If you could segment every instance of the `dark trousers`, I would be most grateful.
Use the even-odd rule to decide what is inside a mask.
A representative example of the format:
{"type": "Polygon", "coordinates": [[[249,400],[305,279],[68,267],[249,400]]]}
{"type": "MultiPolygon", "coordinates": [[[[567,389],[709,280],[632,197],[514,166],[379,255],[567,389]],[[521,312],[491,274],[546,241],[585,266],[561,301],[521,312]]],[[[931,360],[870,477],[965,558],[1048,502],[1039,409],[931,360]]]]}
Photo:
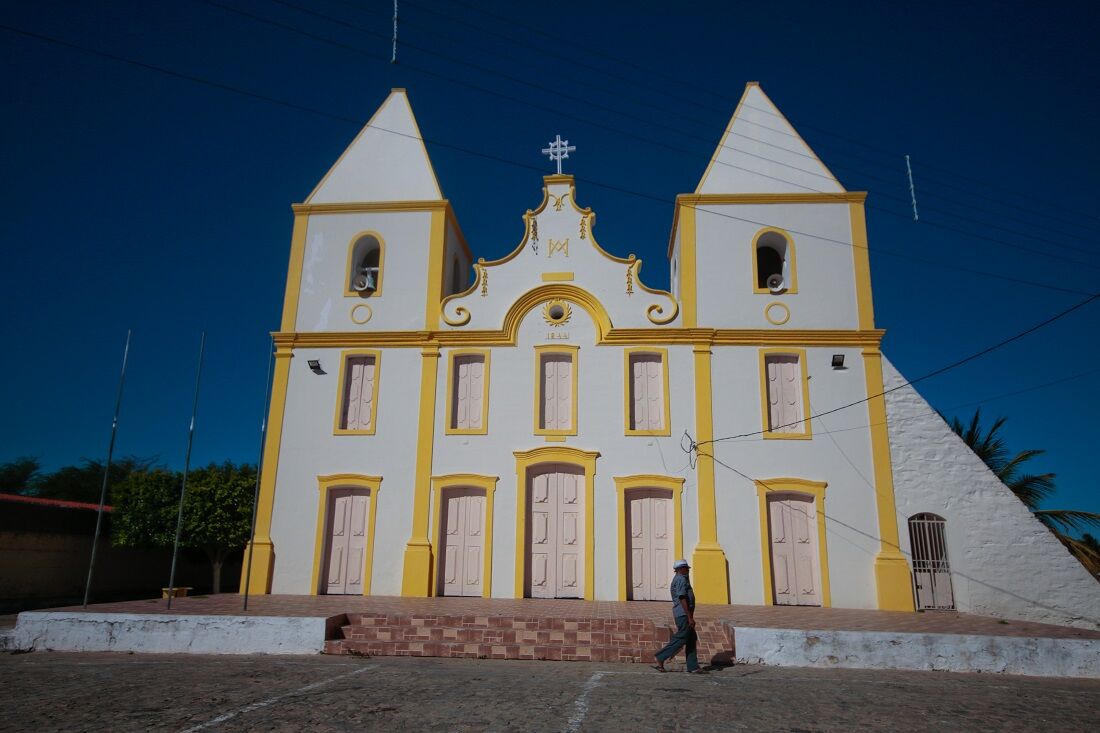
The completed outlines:
{"type": "Polygon", "coordinates": [[[694,629],[690,627],[686,616],[679,616],[675,618],[677,625],[677,630],[672,636],[668,644],[655,655],[656,659],[663,664],[668,659],[674,656],[681,647],[685,647],[686,663],[687,670],[691,671],[699,668],[696,650],[697,636],[694,629]]]}

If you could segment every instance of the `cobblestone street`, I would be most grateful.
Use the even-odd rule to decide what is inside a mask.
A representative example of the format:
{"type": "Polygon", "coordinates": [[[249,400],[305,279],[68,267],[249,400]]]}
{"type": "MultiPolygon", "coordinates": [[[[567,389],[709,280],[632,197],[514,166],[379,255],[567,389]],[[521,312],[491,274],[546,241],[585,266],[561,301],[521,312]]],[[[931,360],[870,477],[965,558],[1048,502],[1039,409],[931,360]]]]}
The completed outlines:
{"type": "Polygon", "coordinates": [[[0,682],[5,700],[0,726],[2,731],[201,731],[422,731],[604,731],[635,730],[808,732],[813,731],[1092,731],[1100,714],[1100,681],[938,673],[799,669],[738,666],[695,677],[680,673],[660,674],[644,665],[634,665],[409,658],[214,656],[35,653],[0,656],[0,682]]]}

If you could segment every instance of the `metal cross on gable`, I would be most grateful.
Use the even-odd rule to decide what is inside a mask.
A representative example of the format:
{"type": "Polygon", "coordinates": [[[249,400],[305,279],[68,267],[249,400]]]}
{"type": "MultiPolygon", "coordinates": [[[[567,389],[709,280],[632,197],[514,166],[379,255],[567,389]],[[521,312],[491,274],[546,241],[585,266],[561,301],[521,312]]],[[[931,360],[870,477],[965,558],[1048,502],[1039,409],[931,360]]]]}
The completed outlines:
{"type": "Polygon", "coordinates": [[[576,146],[570,146],[568,140],[563,141],[559,135],[556,135],[556,140],[549,143],[549,147],[542,149],[542,154],[549,156],[551,160],[557,163],[557,175],[562,175],[562,160],[568,158],[570,152],[576,151],[576,146]]]}

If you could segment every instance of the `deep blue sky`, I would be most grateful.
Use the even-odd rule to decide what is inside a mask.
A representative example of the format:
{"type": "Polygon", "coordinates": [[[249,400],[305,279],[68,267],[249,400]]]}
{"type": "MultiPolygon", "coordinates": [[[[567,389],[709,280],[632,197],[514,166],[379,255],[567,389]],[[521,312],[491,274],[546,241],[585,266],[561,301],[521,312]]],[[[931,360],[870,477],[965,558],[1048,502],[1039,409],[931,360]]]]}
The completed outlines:
{"type": "MultiPolygon", "coordinates": [[[[307,7],[370,32],[295,11],[308,0],[217,0],[226,6],[330,40],[312,39],[202,1],[84,3],[45,1],[3,6],[1,24],[321,112],[312,114],[0,29],[1,193],[8,209],[0,224],[5,259],[0,300],[6,322],[6,378],[0,386],[0,461],[32,454],[50,468],[105,454],[126,328],[135,331],[117,451],[183,465],[199,334],[208,331],[194,461],[255,461],[269,331],[277,328],[290,241],[291,203],[302,201],[358,130],[375,109],[393,86],[406,86],[443,188],[476,255],[493,259],[511,250],[522,234],[520,214],[540,199],[540,174],[552,170],[538,151],[558,132],[580,148],[565,168],[579,177],[579,200],[597,211],[599,240],[611,252],[643,256],[647,284],[667,287],[666,249],[675,194],[693,191],[747,80],[757,80],[849,190],[870,190],[869,226],[877,324],[888,330],[884,351],[910,379],[1040,322],[1098,289],[1100,217],[1097,208],[1100,50],[1096,5],[965,3],[514,3],[402,2],[400,64],[389,64],[392,3],[318,0],[307,7]],[[903,155],[913,156],[921,223],[910,217],[903,155]],[[459,152],[455,146],[517,164],[459,152]]],[[[1055,506],[1100,511],[1095,461],[1100,302],[1009,347],[921,384],[921,392],[948,415],[969,415],[979,399],[986,413],[1010,418],[1005,431],[1014,448],[1047,448],[1034,468],[1058,472],[1055,506]]]]}

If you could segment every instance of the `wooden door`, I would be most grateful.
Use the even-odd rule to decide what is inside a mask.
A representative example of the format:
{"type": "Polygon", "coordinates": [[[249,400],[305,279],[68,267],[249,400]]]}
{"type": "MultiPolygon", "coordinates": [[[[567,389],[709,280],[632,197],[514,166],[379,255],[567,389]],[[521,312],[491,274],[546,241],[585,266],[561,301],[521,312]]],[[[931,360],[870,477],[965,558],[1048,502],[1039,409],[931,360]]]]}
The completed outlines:
{"type": "Polygon", "coordinates": [[[627,576],[629,580],[628,599],[633,600],[668,600],[668,586],[672,572],[671,567],[673,560],[673,510],[671,492],[666,490],[650,489],[627,491],[626,500],[627,535],[629,545],[627,555],[627,576]]]}
{"type": "Polygon", "coordinates": [[[326,570],[321,592],[328,594],[363,594],[363,588],[367,540],[366,531],[370,497],[369,490],[357,489],[334,489],[329,492],[327,528],[326,570]]]}
{"type": "Polygon", "coordinates": [[[584,524],[584,511],[582,487],[584,475],[563,470],[554,470],[536,474],[531,478],[528,495],[528,573],[528,596],[535,598],[580,598],[584,596],[583,579],[584,557],[582,531],[584,524]]]}
{"type": "Polygon", "coordinates": [[[442,505],[440,548],[439,593],[445,596],[470,596],[479,597],[483,595],[483,577],[485,542],[484,532],[485,522],[485,496],[483,490],[467,488],[445,489],[442,505]]]}
{"type": "Polygon", "coordinates": [[[821,605],[816,507],[813,497],[783,494],[768,497],[769,527],[774,596],[775,603],[781,605],[821,605]]]}

